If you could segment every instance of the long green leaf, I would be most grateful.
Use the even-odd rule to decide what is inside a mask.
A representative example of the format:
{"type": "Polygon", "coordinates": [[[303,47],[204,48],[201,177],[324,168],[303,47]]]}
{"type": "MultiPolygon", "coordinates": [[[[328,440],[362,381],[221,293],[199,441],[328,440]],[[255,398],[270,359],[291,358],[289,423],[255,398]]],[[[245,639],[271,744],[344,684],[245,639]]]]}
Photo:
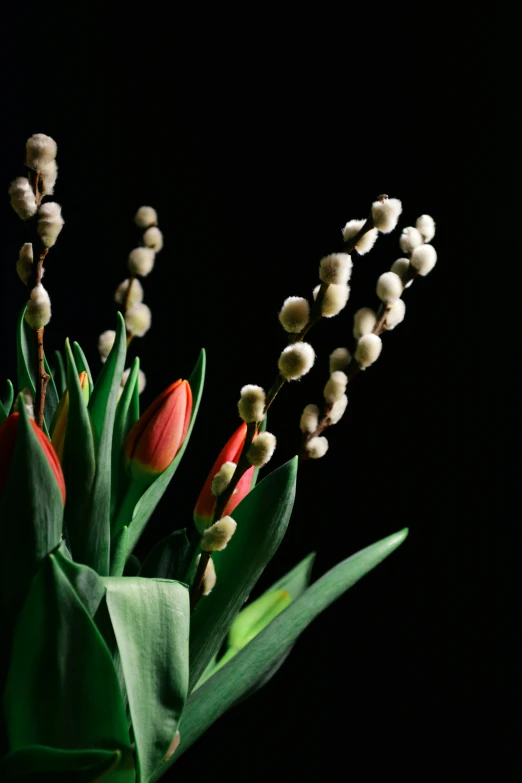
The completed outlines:
{"type": "Polygon", "coordinates": [[[161,763],[176,733],[180,716],[187,698],[188,682],[189,593],[186,586],[174,581],[126,577],[118,578],[109,577],[104,580],[107,590],[107,605],[119,649],[127,690],[137,753],[138,783],[145,783],[161,763]]]}
{"type": "MultiPolygon", "coordinates": [[[[408,530],[404,529],[366,548],[334,567],[310,587],[223,668],[191,695],[184,712],[180,731],[182,740],[173,760],[178,758],[201,734],[245,693],[249,691],[277,660],[283,651],[293,644],[304,629],[325,609],[360,579],[386,558],[405,540],[408,530]]],[[[159,772],[163,774],[170,765],[164,764],[159,772]]],[[[160,778],[160,773],[151,780],[160,778]]]]}
{"type": "Polygon", "coordinates": [[[183,581],[184,573],[185,558],[189,547],[189,543],[186,534],[186,529],[174,531],[168,536],[160,541],[151,551],[144,560],[139,572],[140,576],[148,578],[158,578],[183,581]]]}
{"type": "Polygon", "coordinates": [[[241,502],[234,511],[234,517],[238,527],[225,550],[214,553],[213,558],[217,576],[216,586],[210,595],[200,600],[193,614],[191,624],[190,653],[191,666],[190,679],[190,690],[198,682],[213,656],[217,652],[233,621],[245,602],[266,566],[277,550],[286,531],[294,501],[297,466],[297,456],[262,480],[241,502]]]}
{"type": "Polygon", "coordinates": [[[69,750],[33,745],[11,752],[0,761],[0,778],[5,783],[12,781],[19,783],[95,783],[103,781],[110,783],[135,783],[135,774],[131,749],[122,749],[106,750],[102,749],[84,750],[69,750]]]}
{"type": "Polygon", "coordinates": [[[63,541],[54,555],[58,565],[64,573],[91,618],[94,618],[106,591],[102,578],[92,569],[86,566],[73,562],[68,555],[63,541]]]}
{"type": "Polygon", "coordinates": [[[79,373],[84,371],[87,373],[89,389],[89,396],[91,395],[94,387],[92,376],[86,357],[78,342],[75,341],[73,344],[73,352],[75,359],[76,365],[79,373]]]}
{"type": "Polygon", "coordinates": [[[179,452],[171,464],[147,489],[136,504],[129,525],[129,553],[133,550],[154,510],[159,502],[178,467],[188,444],[194,426],[202,395],[205,374],[206,360],[205,350],[202,348],[197,364],[189,379],[189,384],[192,390],[193,402],[192,416],[187,436],[179,452]]]}
{"type": "Polygon", "coordinates": [[[94,435],[96,470],[86,525],[86,535],[88,558],[85,562],[92,567],[102,576],[108,575],[110,568],[110,516],[111,494],[111,454],[115,413],[126,354],[126,332],[123,317],[118,313],[116,336],[113,347],[105,363],[91,395],[88,408],[94,435]]]}
{"type": "Polygon", "coordinates": [[[13,402],[14,396],[14,390],[12,382],[8,379],[6,383],[7,388],[5,393],[0,404],[0,416],[3,412],[4,416],[4,419],[0,420],[0,425],[10,413],[13,402]]]}
{"type": "MultiPolygon", "coordinates": [[[[116,409],[113,436],[111,464],[111,520],[114,518],[114,513],[121,505],[130,481],[125,465],[123,450],[124,443],[128,433],[139,417],[139,393],[138,389],[139,371],[139,358],[136,357],[116,409]]],[[[111,522],[111,537],[118,533],[111,522]]]]}
{"type": "Polygon", "coordinates": [[[15,629],[5,691],[4,708],[7,736],[10,750],[39,745],[74,750],[98,748],[110,750],[115,747],[130,747],[130,741],[124,707],[112,659],[104,641],[54,555],[50,554],[44,561],[32,584],[15,629]]]}
{"type": "Polygon", "coordinates": [[[63,457],[63,468],[67,490],[67,501],[65,511],[65,521],[68,542],[75,561],[94,566],[95,561],[89,524],[89,512],[96,468],[95,463],[94,440],[87,407],[79,379],[79,372],[68,339],[65,343],[67,367],[67,382],[69,398],[68,414],[63,457]]]}
{"type": "Polygon", "coordinates": [[[66,373],[64,361],[60,351],[56,349],[54,353],[55,359],[53,370],[53,375],[60,400],[67,387],[66,373]]]}

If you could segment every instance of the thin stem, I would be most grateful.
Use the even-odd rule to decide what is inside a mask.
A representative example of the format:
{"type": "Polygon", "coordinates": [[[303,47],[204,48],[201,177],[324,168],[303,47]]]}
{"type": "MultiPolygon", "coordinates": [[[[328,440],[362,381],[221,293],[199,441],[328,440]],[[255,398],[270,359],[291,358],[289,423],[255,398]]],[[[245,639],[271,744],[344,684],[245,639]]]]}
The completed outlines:
{"type": "MultiPolygon", "coordinates": [[[[47,384],[51,378],[45,370],[44,357],[44,327],[36,330],[38,376],[36,380],[35,399],[34,407],[35,413],[35,422],[41,428],[43,427],[47,384]]],[[[40,285],[43,273],[43,264],[48,251],[46,247],[40,254],[36,269],[36,286],[40,285]]]]}
{"type": "Polygon", "coordinates": [[[202,585],[206,569],[211,557],[211,552],[202,551],[197,570],[191,590],[190,599],[190,610],[193,611],[202,595],[202,585]]]}
{"type": "Polygon", "coordinates": [[[124,301],[124,313],[128,310],[129,306],[130,297],[131,291],[132,286],[135,280],[136,279],[134,275],[129,276],[129,281],[124,301]]]}

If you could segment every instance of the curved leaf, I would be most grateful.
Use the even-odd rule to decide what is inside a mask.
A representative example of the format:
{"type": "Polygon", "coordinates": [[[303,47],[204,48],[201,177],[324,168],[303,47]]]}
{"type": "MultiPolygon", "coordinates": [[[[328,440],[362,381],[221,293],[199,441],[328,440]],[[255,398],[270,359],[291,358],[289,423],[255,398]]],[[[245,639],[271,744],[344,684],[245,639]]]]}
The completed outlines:
{"type": "MultiPolygon", "coordinates": [[[[366,548],[335,566],[309,588],[225,666],[191,695],[184,712],[181,727],[181,744],[175,755],[176,759],[219,717],[256,684],[270,669],[285,649],[292,645],[304,629],[325,609],[360,579],[392,553],[406,538],[408,531],[404,529],[366,548]]],[[[163,774],[170,765],[166,764],[159,770],[163,774]]],[[[152,779],[159,779],[159,774],[152,779]]]]}
{"type": "MultiPolygon", "coordinates": [[[[116,408],[113,435],[111,465],[111,519],[122,502],[130,481],[125,466],[123,451],[124,443],[128,433],[139,417],[139,393],[138,389],[139,369],[139,358],[135,357],[132,368],[116,408]]],[[[113,527],[110,534],[115,535],[115,531],[113,527]]]]}
{"type": "Polygon", "coordinates": [[[89,398],[92,393],[94,386],[92,376],[86,357],[78,342],[75,341],[72,348],[75,360],[76,365],[79,373],[85,371],[87,374],[89,390],[89,398]]]}
{"type": "Polygon", "coordinates": [[[262,480],[241,502],[234,511],[234,517],[238,527],[225,550],[214,553],[213,558],[217,576],[217,583],[211,594],[200,600],[192,616],[190,646],[191,669],[190,674],[190,690],[197,683],[214,655],[218,650],[233,621],[247,599],[269,561],[277,550],[286,531],[294,502],[297,467],[297,456],[262,480]]]}
{"type": "Polygon", "coordinates": [[[143,562],[139,571],[140,577],[153,578],[158,578],[183,581],[185,558],[189,547],[189,543],[186,534],[186,529],[173,531],[170,535],[163,539],[152,549],[143,562]]]}
{"type": "Polygon", "coordinates": [[[107,605],[119,650],[127,691],[137,754],[138,783],[145,782],[161,763],[174,737],[187,696],[188,681],[189,596],[187,587],[177,582],[136,577],[110,578],[103,579],[107,589],[107,605]]]}
{"type": "Polygon", "coordinates": [[[6,783],[13,781],[20,783],[95,783],[103,781],[110,783],[135,783],[135,774],[131,748],[108,750],[101,749],[85,750],[67,750],[51,747],[32,745],[11,752],[0,761],[0,779],[6,783]]]}
{"type": "Polygon", "coordinates": [[[0,402],[0,425],[10,413],[13,402],[14,396],[14,390],[12,382],[8,379],[6,383],[6,391],[3,398],[0,402]]]}
{"type": "Polygon", "coordinates": [[[59,398],[61,398],[67,387],[66,373],[64,361],[60,351],[58,350],[54,350],[55,359],[53,369],[53,374],[59,398]]]}
{"type": "Polygon", "coordinates": [[[82,603],[91,618],[93,619],[105,594],[106,589],[101,578],[94,570],[88,567],[74,562],[69,558],[63,541],[59,548],[54,554],[57,563],[69,581],[82,603]]]}

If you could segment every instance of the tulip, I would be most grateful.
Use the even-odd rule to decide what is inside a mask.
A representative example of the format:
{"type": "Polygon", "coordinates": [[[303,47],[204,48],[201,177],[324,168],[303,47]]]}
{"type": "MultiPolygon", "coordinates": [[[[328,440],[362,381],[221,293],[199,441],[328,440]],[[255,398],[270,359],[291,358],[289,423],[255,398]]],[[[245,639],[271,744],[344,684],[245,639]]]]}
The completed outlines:
{"type": "Polygon", "coordinates": [[[150,483],[168,468],[178,453],[186,438],[190,423],[192,411],[192,391],[187,380],[178,380],[161,393],[130,430],[124,443],[124,456],[130,476],[140,482],[150,483]]]}
{"type": "MultiPolygon", "coordinates": [[[[5,421],[0,428],[0,493],[2,492],[9,470],[15,448],[20,414],[16,412],[10,415],[5,421]]],[[[63,503],[65,506],[66,491],[64,477],[58,456],[51,443],[43,432],[31,418],[29,422],[51,467],[59,487],[63,503]]]]}
{"type": "MultiPolygon", "coordinates": [[[[220,453],[209,474],[197,501],[194,513],[194,520],[197,528],[201,534],[212,524],[216,503],[216,498],[212,492],[212,481],[225,462],[233,462],[237,464],[245,441],[247,430],[247,426],[244,421],[235,432],[220,453]]],[[[230,516],[233,510],[248,493],[251,486],[255,468],[251,467],[244,473],[221,515],[222,516],[230,516]]]]}
{"type": "MultiPolygon", "coordinates": [[[[63,462],[63,455],[69,408],[69,393],[67,388],[61,398],[52,421],[51,428],[51,442],[59,458],[60,462],[63,462]]],[[[87,373],[84,371],[79,374],[80,385],[86,403],[88,403],[90,393],[87,373]]]]}

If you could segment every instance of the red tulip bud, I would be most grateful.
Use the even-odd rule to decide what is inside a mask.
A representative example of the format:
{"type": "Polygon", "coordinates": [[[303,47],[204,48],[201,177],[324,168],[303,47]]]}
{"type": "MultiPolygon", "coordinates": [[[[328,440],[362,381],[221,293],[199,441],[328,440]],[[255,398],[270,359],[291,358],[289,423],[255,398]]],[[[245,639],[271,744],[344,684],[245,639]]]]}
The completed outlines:
{"type": "MultiPolygon", "coordinates": [[[[0,428],[0,493],[2,492],[12,459],[15,447],[19,422],[20,413],[16,412],[10,415],[5,421],[0,428]]],[[[65,505],[66,490],[64,478],[59,459],[52,445],[42,430],[35,424],[34,420],[28,419],[29,423],[33,430],[42,448],[53,471],[61,493],[63,504],[65,505]]]]}
{"type": "Polygon", "coordinates": [[[192,411],[192,392],[187,380],[178,380],[161,393],[130,430],[124,445],[124,452],[130,474],[135,479],[142,482],[150,483],[168,468],[176,456],[184,442],[189,428],[192,411]]]}

